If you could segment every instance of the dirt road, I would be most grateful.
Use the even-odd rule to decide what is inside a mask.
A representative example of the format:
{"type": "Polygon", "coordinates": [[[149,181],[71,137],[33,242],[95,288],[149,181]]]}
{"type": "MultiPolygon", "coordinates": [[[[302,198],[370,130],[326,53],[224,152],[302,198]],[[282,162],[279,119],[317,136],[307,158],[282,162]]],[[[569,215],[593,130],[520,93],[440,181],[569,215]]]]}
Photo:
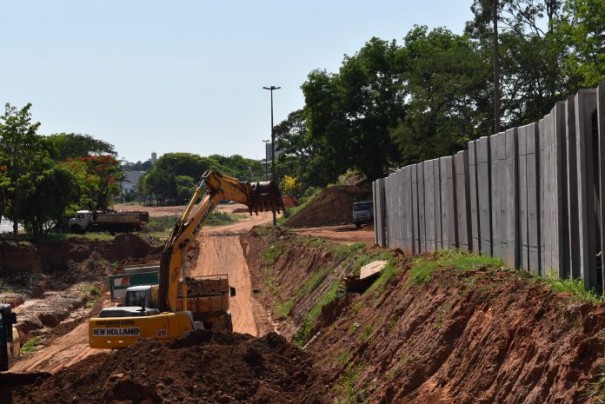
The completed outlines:
{"type": "Polygon", "coordinates": [[[260,337],[273,329],[268,315],[259,303],[253,297],[250,274],[239,239],[239,235],[246,232],[254,226],[271,222],[272,216],[270,212],[262,212],[237,223],[219,228],[204,228],[197,239],[200,247],[197,263],[190,275],[197,276],[228,274],[230,286],[235,287],[237,294],[231,300],[230,310],[233,318],[234,331],[260,337]]]}

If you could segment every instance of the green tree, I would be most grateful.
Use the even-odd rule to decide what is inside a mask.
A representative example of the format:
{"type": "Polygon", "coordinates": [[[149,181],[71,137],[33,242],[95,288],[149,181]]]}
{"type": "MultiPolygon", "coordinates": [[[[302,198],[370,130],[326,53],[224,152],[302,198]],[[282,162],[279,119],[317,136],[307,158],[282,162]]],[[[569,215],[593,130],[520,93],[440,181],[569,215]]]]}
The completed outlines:
{"type": "MultiPolygon", "coordinates": [[[[490,103],[499,103],[498,111],[504,127],[518,126],[541,119],[550,109],[555,102],[565,97],[568,92],[565,77],[562,76],[562,62],[564,58],[564,46],[555,30],[562,13],[562,0],[474,0],[471,8],[475,18],[467,23],[466,31],[476,42],[479,52],[485,63],[498,70],[500,88],[498,101],[492,95],[490,103]],[[494,54],[496,44],[499,50],[496,60],[494,54]],[[498,36],[494,30],[496,22],[498,26],[498,36]],[[499,66],[494,66],[495,61],[499,61],[499,66]]],[[[493,93],[495,83],[492,78],[490,85],[493,93]]]]}
{"type": "Polygon", "coordinates": [[[473,44],[468,37],[456,35],[441,27],[429,32],[426,26],[417,26],[406,35],[404,50],[407,68],[403,74],[409,96],[406,116],[391,134],[402,152],[402,164],[404,165],[453,153],[465,147],[468,141],[488,132],[491,126],[490,95],[485,85],[490,76],[490,69],[478,54],[473,44]]]}
{"type": "Polygon", "coordinates": [[[104,141],[96,139],[89,135],[84,134],[64,133],[48,135],[45,139],[48,144],[48,149],[51,157],[56,160],[60,161],[64,161],[71,158],[85,157],[95,155],[110,155],[115,157],[117,154],[114,149],[114,146],[104,141]]]}
{"type": "Polygon", "coordinates": [[[605,8],[602,0],[566,0],[564,9],[565,17],[557,27],[561,40],[567,47],[567,52],[564,63],[564,71],[569,78],[570,92],[574,92],[583,87],[595,87],[599,81],[605,80],[605,8]]]}
{"type": "Polygon", "coordinates": [[[76,179],[80,197],[79,199],[78,208],[85,208],[91,210],[105,210],[113,204],[114,198],[120,192],[119,183],[122,173],[118,162],[113,156],[107,155],[102,155],[98,156],[90,156],[74,158],[69,158],[64,163],[65,168],[72,173],[76,179]]]}
{"type": "Polygon", "coordinates": [[[56,165],[50,159],[46,159],[47,168],[38,175],[34,191],[30,197],[25,200],[22,209],[23,222],[25,226],[32,234],[35,239],[56,225],[60,225],[65,224],[65,213],[70,205],[74,204],[78,199],[78,190],[75,178],[70,171],[60,165],[56,165]]]}
{"type": "Polygon", "coordinates": [[[31,104],[25,105],[21,110],[6,103],[4,115],[0,116],[0,166],[6,167],[6,172],[2,179],[2,193],[4,197],[2,201],[3,205],[0,210],[3,213],[7,212],[14,224],[13,231],[16,237],[18,230],[18,223],[23,221],[24,215],[24,207],[28,199],[35,193],[38,178],[45,169],[44,160],[49,154],[44,148],[40,137],[36,133],[41,123],[33,123],[31,119],[31,104]]]}
{"type": "Polygon", "coordinates": [[[354,56],[346,56],[338,74],[329,74],[324,71],[311,72],[302,87],[306,102],[305,113],[309,134],[318,154],[322,156],[325,169],[321,173],[324,180],[331,181],[351,168],[360,170],[370,181],[386,174],[388,167],[400,158],[389,134],[405,114],[405,95],[401,73],[403,66],[403,59],[400,49],[394,41],[388,42],[372,37],[354,56]]]}

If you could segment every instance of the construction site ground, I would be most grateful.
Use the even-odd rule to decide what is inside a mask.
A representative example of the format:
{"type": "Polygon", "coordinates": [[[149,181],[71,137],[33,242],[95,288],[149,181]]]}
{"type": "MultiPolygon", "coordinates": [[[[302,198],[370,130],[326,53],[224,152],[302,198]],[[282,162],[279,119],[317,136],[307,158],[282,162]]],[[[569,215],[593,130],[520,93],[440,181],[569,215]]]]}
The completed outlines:
{"type": "MultiPolygon", "coordinates": [[[[43,244],[15,251],[14,246],[0,245],[2,262],[14,261],[10,271],[3,267],[3,279],[12,280],[29,267],[37,288],[3,294],[4,301],[13,299],[24,334],[39,337],[43,348],[14,363],[9,373],[0,373],[0,402],[10,402],[197,402],[327,402],[508,403],[565,402],[602,402],[605,379],[605,306],[551,291],[544,283],[521,271],[485,266],[461,272],[451,267],[438,268],[427,283],[411,283],[410,268],[414,259],[397,250],[389,251],[373,246],[374,234],[370,226],[358,230],[346,223],[317,226],[317,217],[308,211],[298,218],[296,230],[270,229],[271,213],[255,215],[229,226],[203,229],[188,260],[190,275],[227,274],[237,293],[231,302],[235,333],[201,331],[170,345],[146,340],[122,351],[94,351],[87,347],[87,318],[109,302],[105,293],[95,300],[106,276],[125,264],[157,260],[162,246],[136,236],[121,235],[112,243],[93,245],[70,240],[52,248],[43,244]],[[357,257],[386,255],[391,259],[390,275],[372,283],[342,283],[356,269],[357,257]]],[[[347,219],[350,200],[329,194],[320,209],[337,209],[347,219]]],[[[219,208],[233,212],[243,207],[223,204],[219,208]]],[[[160,214],[180,214],[182,207],[175,207],[160,214]]],[[[437,261],[439,255],[426,255],[424,259],[437,261]]]]}

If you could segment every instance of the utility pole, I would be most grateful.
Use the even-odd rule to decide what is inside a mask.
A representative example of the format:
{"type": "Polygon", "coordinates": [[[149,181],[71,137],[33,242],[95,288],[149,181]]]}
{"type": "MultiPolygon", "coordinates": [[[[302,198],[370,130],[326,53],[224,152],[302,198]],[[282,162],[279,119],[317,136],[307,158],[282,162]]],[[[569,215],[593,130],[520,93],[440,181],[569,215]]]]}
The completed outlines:
{"type": "MultiPolygon", "coordinates": [[[[273,91],[282,88],[274,85],[268,87],[264,86],[263,89],[270,91],[271,95],[271,180],[275,182],[275,168],[274,170],[275,164],[274,162],[275,158],[275,137],[274,132],[273,109],[273,91]]],[[[276,214],[274,209],[273,212],[273,226],[276,227],[276,214]]]]}

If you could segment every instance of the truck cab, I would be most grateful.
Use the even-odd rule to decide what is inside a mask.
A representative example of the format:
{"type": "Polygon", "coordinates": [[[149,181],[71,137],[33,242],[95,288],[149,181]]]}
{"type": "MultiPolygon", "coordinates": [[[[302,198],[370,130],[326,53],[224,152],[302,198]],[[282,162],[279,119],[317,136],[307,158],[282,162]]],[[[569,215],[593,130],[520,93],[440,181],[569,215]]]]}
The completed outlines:
{"type": "Polygon", "coordinates": [[[366,224],[373,223],[374,219],[373,210],[373,202],[370,200],[365,200],[363,201],[358,201],[353,204],[352,214],[353,218],[353,222],[357,228],[361,228],[362,224],[366,224]]]}
{"type": "Polygon", "coordinates": [[[74,217],[68,220],[68,227],[70,231],[77,232],[84,232],[88,228],[90,224],[93,220],[93,212],[86,210],[79,210],[74,217]]]}

